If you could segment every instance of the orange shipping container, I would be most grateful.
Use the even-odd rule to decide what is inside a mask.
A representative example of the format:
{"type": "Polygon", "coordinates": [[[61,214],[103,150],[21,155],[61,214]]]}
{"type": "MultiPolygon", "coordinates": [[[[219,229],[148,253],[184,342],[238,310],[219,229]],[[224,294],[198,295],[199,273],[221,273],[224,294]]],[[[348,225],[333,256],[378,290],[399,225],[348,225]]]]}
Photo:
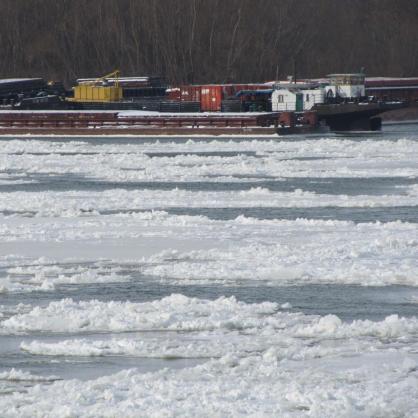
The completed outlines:
{"type": "Polygon", "coordinates": [[[218,85],[205,85],[201,87],[201,98],[200,102],[202,111],[221,111],[222,95],[222,86],[218,85]]]}
{"type": "Polygon", "coordinates": [[[222,100],[226,99],[235,98],[237,93],[242,90],[255,90],[265,88],[265,85],[261,84],[225,84],[217,85],[211,84],[213,85],[185,85],[180,87],[180,100],[185,102],[187,101],[200,102],[201,111],[221,111],[222,100]]]}

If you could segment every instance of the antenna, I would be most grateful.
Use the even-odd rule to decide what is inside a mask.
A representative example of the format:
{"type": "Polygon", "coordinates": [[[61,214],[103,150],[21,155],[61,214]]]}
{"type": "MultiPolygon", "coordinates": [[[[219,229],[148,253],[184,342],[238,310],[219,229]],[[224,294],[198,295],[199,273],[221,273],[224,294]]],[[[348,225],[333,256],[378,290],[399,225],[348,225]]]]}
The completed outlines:
{"type": "Polygon", "coordinates": [[[297,80],[297,72],[296,57],[293,57],[293,69],[294,75],[293,80],[294,78],[294,84],[296,84],[297,80]]]}

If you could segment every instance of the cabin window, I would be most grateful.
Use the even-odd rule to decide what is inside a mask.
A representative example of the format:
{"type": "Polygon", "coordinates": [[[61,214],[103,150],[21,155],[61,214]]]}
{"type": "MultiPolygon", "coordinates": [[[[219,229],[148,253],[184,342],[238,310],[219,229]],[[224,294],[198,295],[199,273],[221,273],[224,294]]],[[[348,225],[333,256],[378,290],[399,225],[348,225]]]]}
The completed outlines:
{"type": "Polygon", "coordinates": [[[306,94],[306,101],[309,102],[310,98],[309,94],[306,94]]]}
{"type": "Polygon", "coordinates": [[[282,95],[278,95],[278,101],[279,103],[283,103],[284,101],[284,96],[282,95]]]}

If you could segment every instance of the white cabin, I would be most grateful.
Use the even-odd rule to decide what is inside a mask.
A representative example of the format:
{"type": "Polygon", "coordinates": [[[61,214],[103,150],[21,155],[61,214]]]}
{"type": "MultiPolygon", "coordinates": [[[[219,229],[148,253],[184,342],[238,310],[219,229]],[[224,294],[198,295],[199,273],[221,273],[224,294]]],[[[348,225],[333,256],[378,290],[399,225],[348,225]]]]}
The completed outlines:
{"type": "Polygon", "coordinates": [[[273,91],[271,99],[272,101],[272,111],[300,111],[310,110],[316,103],[324,103],[325,97],[325,92],[324,88],[312,88],[304,89],[296,87],[294,88],[280,88],[273,91]]]}
{"type": "Polygon", "coordinates": [[[329,85],[325,87],[327,96],[335,97],[348,98],[359,98],[365,96],[365,75],[361,73],[357,74],[331,74],[326,77],[329,79],[329,85]]]}

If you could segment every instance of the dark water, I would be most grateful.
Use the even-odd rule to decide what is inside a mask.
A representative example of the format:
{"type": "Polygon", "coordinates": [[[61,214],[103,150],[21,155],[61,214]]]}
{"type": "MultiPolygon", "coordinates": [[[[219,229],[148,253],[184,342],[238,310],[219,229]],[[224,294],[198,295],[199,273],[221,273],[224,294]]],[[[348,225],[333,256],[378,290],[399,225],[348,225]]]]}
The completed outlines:
{"type": "Polygon", "coordinates": [[[261,178],[256,181],[237,177],[237,181],[219,181],[217,175],[217,181],[207,182],[198,181],[192,182],[165,181],[129,182],[122,183],[96,180],[78,175],[47,173],[26,173],[23,178],[16,174],[14,180],[34,181],[33,183],[15,184],[0,184],[0,192],[18,192],[69,191],[104,191],[116,189],[127,190],[142,190],[146,189],[157,190],[171,190],[175,188],[182,190],[199,191],[233,191],[248,190],[259,187],[278,192],[293,192],[298,189],[310,192],[333,195],[342,194],[353,196],[365,194],[372,195],[392,194],[399,195],[405,194],[404,187],[418,184],[418,179],[407,177],[349,178],[325,178],[315,179],[302,177],[298,178],[291,178],[271,179],[261,178]]]}
{"type": "Polygon", "coordinates": [[[14,305],[19,302],[29,304],[36,300],[38,305],[44,306],[55,300],[65,298],[71,298],[75,301],[88,301],[94,299],[107,302],[117,301],[143,302],[160,299],[175,293],[202,299],[216,299],[223,296],[228,297],[232,296],[247,303],[261,303],[265,301],[275,302],[281,305],[285,303],[291,303],[290,312],[301,312],[320,315],[334,314],[347,321],[358,319],[383,320],[387,315],[396,314],[407,317],[418,315],[418,288],[407,286],[392,285],[388,286],[370,286],[327,284],[312,284],[292,286],[272,286],[258,282],[243,281],[234,286],[198,285],[171,285],[165,282],[156,282],[154,277],[146,278],[133,271],[129,283],[119,283],[71,285],[61,285],[53,292],[37,292],[12,294],[6,299],[0,297],[0,303],[4,305],[14,305]]]}

